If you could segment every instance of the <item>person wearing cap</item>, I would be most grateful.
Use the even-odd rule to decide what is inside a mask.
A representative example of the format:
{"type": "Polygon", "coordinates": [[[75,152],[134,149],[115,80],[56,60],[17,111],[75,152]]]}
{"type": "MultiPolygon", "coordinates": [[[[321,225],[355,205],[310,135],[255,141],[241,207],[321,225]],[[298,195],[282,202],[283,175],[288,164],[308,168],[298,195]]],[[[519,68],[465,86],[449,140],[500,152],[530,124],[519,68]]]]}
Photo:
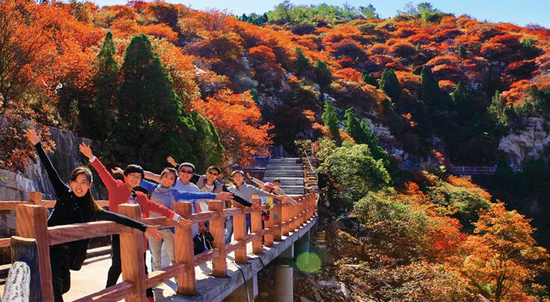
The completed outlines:
{"type": "Polygon", "coordinates": [[[296,205],[299,203],[284,192],[285,191],[281,189],[281,182],[279,178],[275,178],[272,182],[264,182],[258,179],[253,177],[248,173],[247,172],[247,177],[255,184],[260,187],[265,191],[276,194],[284,196],[286,200],[292,204],[296,205]],[[267,189],[266,187],[267,184],[267,189]]]}
{"type": "MultiPolygon", "coordinates": [[[[231,175],[235,184],[227,189],[236,196],[238,196],[250,202],[251,202],[253,194],[254,195],[266,196],[275,198],[286,199],[286,197],[268,192],[251,185],[244,183],[245,173],[241,170],[234,170],[231,175]]],[[[246,214],[246,227],[248,232],[250,228],[250,214],[246,214]]]]}

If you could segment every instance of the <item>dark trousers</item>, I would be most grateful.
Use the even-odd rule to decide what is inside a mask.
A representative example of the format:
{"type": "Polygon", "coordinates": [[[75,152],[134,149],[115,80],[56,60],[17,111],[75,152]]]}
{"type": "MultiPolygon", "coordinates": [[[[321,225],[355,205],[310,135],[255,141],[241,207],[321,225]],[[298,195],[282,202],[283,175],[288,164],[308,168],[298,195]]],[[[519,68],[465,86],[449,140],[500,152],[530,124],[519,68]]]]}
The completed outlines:
{"type": "Polygon", "coordinates": [[[52,282],[53,288],[54,298],[56,302],[63,302],[62,295],[69,291],[71,283],[70,282],[70,276],[69,253],[69,246],[62,244],[60,245],[55,245],[50,248],[50,259],[52,271],[52,282]]]}
{"type": "MultiPolygon", "coordinates": [[[[120,275],[122,271],[121,269],[120,246],[120,235],[112,235],[112,263],[110,269],[109,267],[107,282],[106,287],[112,286],[116,284],[120,275]]],[[[148,288],[146,291],[146,297],[154,297],[152,288],[148,288]]],[[[147,266],[145,263],[145,273],[148,274],[147,266]]],[[[145,252],[144,254],[144,260],[145,258],[145,252]]]]}

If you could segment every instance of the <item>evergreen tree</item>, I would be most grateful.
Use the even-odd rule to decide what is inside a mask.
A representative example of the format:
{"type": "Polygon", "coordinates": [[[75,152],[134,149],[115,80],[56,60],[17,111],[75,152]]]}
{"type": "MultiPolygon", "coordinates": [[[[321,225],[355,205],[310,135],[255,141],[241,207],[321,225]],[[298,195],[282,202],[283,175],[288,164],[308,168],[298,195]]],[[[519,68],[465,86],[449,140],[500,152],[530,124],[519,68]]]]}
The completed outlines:
{"type": "Polygon", "coordinates": [[[117,160],[129,163],[135,162],[144,164],[150,168],[159,170],[164,167],[166,155],[172,155],[178,158],[189,158],[193,150],[188,142],[184,141],[178,131],[183,126],[191,124],[183,114],[181,102],[171,87],[172,81],[167,75],[158,56],[153,52],[150,40],[142,34],[132,38],[126,50],[122,67],[122,81],[119,96],[119,103],[118,123],[109,144],[108,150],[117,160]]]}
{"type": "Polygon", "coordinates": [[[492,102],[488,108],[488,112],[497,126],[497,127],[501,129],[508,125],[508,119],[506,113],[506,101],[500,97],[500,92],[497,90],[492,98],[492,102]]]}
{"type": "Polygon", "coordinates": [[[116,48],[113,41],[113,36],[111,32],[107,32],[102,46],[98,55],[98,69],[96,74],[93,79],[95,93],[90,110],[90,116],[83,122],[86,126],[85,131],[90,138],[102,141],[106,140],[108,136],[113,130],[116,120],[118,106],[117,105],[117,91],[119,88],[119,74],[120,70],[118,62],[115,60],[116,48]]]}
{"type": "Polygon", "coordinates": [[[345,132],[349,134],[357,143],[362,143],[363,137],[362,138],[363,132],[359,119],[357,117],[356,113],[355,108],[351,107],[347,109],[346,110],[344,114],[344,128],[345,132]]]}
{"type": "Polygon", "coordinates": [[[320,100],[323,101],[324,97],[324,92],[329,88],[331,83],[332,83],[333,78],[331,70],[329,69],[327,64],[326,63],[319,60],[316,61],[315,70],[315,74],[316,80],[320,87],[320,100]]]}
{"type": "Polygon", "coordinates": [[[460,81],[456,88],[452,94],[452,98],[453,104],[457,109],[460,121],[471,120],[476,116],[477,110],[475,102],[469,94],[465,86],[460,81]]]}
{"type": "Polygon", "coordinates": [[[297,69],[297,75],[303,77],[307,77],[311,74],[312,66],[310,61],[304,54],[301,48],[296,48],[296,55],[297,59],[296,63],[297,69]]]}
{"type": "Polygon", "coordinates": [[[438,82],[429,68],[424,67],[421,72],[421,98],[427,106],[433,106],[437,104],[439,100],[441,93],[440,88],[438,82]]]}
{"type": "Polygon", "coordinates": [[[340,137],[338,123],[339,121],[334,108],[331,101],[330,100],[326,100],[325,102],[324,111],[321,117],[323,121],[325,126],[326,126],[333,137],[334,139],[338,140],[340,137]]]}
{"type": "Polygon", "coordinates": [[[362,74],[362,79],[363,83],[368,84],[369,84],[378,88],[378,83],[376,79],[371,73],[363,71],[362,74]]]}
{"type": "Polygon", "coordinates": [[[368,145],[372,155],[376,159],[382,159],[386,167],[388,166],[387,155],[386,151],[378,144],[378,139],[371,131],[367,123],[363,120],[360,121],[357,116],[354,108],[348,108],[345,112],[344,117],[344,121],[345,131],[359,144],[364,144],[368,145]]]}
{"type": "Polygon", "coordinates": [[[398,101],[401,94],[402,89],[399,82],[397,77],[392,69],[388,68],[383,71],[380,81],[380,88],[391,98],[394,103],[398,101]]]}

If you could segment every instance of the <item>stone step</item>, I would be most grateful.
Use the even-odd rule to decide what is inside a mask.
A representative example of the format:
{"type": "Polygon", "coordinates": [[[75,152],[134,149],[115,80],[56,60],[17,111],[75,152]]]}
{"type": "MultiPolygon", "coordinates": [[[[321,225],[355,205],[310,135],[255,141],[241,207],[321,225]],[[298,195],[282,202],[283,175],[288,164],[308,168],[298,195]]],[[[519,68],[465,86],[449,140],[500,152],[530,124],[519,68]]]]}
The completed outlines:
{"type": "Polygon", "coordinates": [[[266,170],[271,169],[296,169],[303,170],[303,166],[301,165],[290,165],[284,164],[286,165],[278,164],[267,164],[265,168],[266,170]]]}
{"type": "MultiPolygon", "coordinates": [[[[303,186],[304,184],[305,183],[301,180],[297,180],[295,181],[282,181],[282,185],[283,187],[288,186],[303,186]]],[[[266,182],[268,181],[272,182],[272,180],[265,180],[266,182]]]]}
{"type": "Polygon", "coordinates": [[[264,174],[264,177],[268,178],[269,177],[273,178],[274,177],[285,177],[283,176],[292,177],[300,177],[304,175],[300,173],[302,172],[287,172],[283,171],[279,172],[273,171],[269,171],[264,174]]]}
{"type": "Polygon", "coordinates": [[[296,164],[300,162],[296,159],[270,159],[268,162],[268,164],[283,164],[281,163],[288,164],[296,164]]]}
{"type": "Polygon", "coordinates": [[[286,168],[274,167],[272,168],[266,169],[263,171],[267,172],[272,171],[281,171],[298,172],[298,171],[301,172],[303,175],[303,169],[291,168],[286,168]]]}
{"type": "Polygon", "coordinates": [[[271,175],[277,175],[283,177],[285,176],[288,177],[303,178],[303,171],[299,170],[298,171],[294,170],[295,171],[291,170],[266,170],[268,171],[264,172],[264,176],[271,175]]]}

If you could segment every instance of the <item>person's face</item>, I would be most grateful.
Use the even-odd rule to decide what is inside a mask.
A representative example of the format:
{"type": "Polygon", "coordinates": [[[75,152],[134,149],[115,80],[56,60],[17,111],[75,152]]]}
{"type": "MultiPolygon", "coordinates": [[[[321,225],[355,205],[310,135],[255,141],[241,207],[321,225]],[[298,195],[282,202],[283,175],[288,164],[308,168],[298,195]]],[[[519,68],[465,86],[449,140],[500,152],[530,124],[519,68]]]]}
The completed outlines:
{"type": "Polygon", "coordinates": [[[179,172],[179,176],[180,180],[184,183],[188,183],[193,175],[194,175],[194,172],[192,168],[190,167],[184,166],[180,168],[179,172]]]}
{"type": "Polygon", "coordinates": [[[275,187],[280,187],[281,186],[281,182],[279,181],[274,181],[273,184],[275,187]]]}
{"type": "Polygon", "coordinates": [[[161,186],[167,188],[173,186],[176,180],[176,175],[173,173],[170,172],[163,174],[160,180],[160,182],[161,186]]]}
{"type": "Polygon", "coordinates": [[[235,173],[232,178],[233,178],[234,182],[238,185],[241,185],[242,184],[244,180],[244,176],[243,175],[239,173],[235,173]]]}
{"type": "Polygon", "coordinates": [[[211,169],[207,171],[206,176],[207,183],[210,185],[212,185],[215,181],[219,175],[219,172],[215,169],[211,169]]]}
{"type": "Polygon", "coordinates": [[[135,172],[134,173],[130,173],[124,176],[125,181],[126,185],[132,188],[138,187],[141,181],[141,173],[135,172]]]}
{"type": "Polygon", "coordinates": [[[81,197],[85,196],[88,191],[91,187],[91,184],[85,174],[81,173],[82,174],[78,174],[75,180],[71,181],[70,184],[71,189],[73,192],[77,197],[81,197]]]}

